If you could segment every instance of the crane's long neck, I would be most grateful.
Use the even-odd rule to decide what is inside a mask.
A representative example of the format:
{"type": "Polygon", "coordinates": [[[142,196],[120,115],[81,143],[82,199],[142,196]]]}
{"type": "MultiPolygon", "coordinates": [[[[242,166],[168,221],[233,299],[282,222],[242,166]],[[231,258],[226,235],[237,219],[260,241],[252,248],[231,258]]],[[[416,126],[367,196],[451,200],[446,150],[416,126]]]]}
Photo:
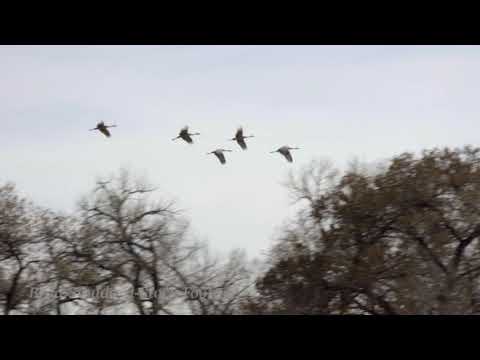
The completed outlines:
{"type": "Polygon", "coordinates": [[[200,135],[200,133],[191,133],[188,135],[192,136],[196,135],[200,135]]]}

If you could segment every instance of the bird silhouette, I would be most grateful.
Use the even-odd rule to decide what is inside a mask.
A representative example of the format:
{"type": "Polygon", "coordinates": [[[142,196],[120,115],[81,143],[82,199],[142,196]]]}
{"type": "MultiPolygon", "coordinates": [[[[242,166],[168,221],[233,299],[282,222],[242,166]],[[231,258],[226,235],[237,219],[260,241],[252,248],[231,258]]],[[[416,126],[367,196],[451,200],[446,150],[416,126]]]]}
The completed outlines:
{"type": "Polygon", "coordinates": [[[98,130],[102,133],[107,137],[111,137],[111,135],[108,129],[108,128],[115,127],[117,126],[115,125],[108,125],[110,126],[105,125],[103,121],[102,121],[98,123],[97,122],[97,127],[92,129],[88,129],[91,131],[98,130]]]}
{"type": "Polygon", "coordinates": [[[221,164],[225,164],[226,162],[225,155],[222,153],[227,152],[232,152],[232,150],[220,149],[218,149],[209,153],[207,153],[207,155],[212,154],[214,154],[219,160],[221,164]]]}
{"type": "Polygon", "coordinates": [[[189,133],[189,128],[190,127],[186,126],[180,130],[179,135],[175,138],[172,139],[173,141],[179,138],[183,139],[185,141],[190,144],[194,143],[193,142],[193,139],[190,137],[196,135],[200,135],[200,133],[189,133]]]}
{"type": "Polygon", "coordinates": [[[247,138],[254,137],[253,135],[245,136],[243,134],[243,128],[241,127],[240,126],[237,130],[237,131],[234,138],[228,140],[235,141],[236,141],[243,150],[247,150],[247,146],[244,139],[247,138]]]}
{"type": "Polygon", "coordinates": [[[300,148],[295,147],[283,146],[282,147],[276,150],[271,152],[271,153],[275,153],[277,152],[281,154],[285,157],[288,162],[293,162],[293,159],[291,155],[290,150],[295,150],[300,148]]]}

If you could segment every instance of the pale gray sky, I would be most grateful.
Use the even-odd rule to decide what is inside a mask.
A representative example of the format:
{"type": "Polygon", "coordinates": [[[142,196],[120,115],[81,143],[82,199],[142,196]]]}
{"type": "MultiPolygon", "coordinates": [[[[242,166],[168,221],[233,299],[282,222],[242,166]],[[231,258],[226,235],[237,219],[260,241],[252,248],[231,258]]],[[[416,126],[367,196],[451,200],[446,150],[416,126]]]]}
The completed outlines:
{"type": "Polygon", "coordinates": [[[293,212],[286,191],[280,184],[290,169],[298,169],[314,158],[327,158],[342,168],[353,156],[371,163],[403,152],[438,146],[476,145],[479,138],[480,48],[476,46],[0,46],[0,182],[14,181],[21,192],[43,206],[70,212],[79,198],[91,189],[97,176],[113,174],[121,167],[127,167],[144,176],[163,193],[176,198],[192,222],[194,233],[208,240],[213,248],[222,252],[238,247],[246,249],[250,256],[256,256],[269,247],[276,230],[293,212]],[[256,137],[248,140],[249,150],[244,152],[235,143],[227,142],[240,124],[256,137]],[[186,124],[201,134],[192,145],[170,141],[186,124]],[[110,139],[89,131],[99,120],[117,124],[110,139]],[[278,154],[267,153],[285,144],[302,148],[293,153],[295,163],[289,164],[278,154]],[[216,158],[204,154],[218,147],[232,148],[236,152],[227,154],[227,165],[221,166],[216,158]]]}

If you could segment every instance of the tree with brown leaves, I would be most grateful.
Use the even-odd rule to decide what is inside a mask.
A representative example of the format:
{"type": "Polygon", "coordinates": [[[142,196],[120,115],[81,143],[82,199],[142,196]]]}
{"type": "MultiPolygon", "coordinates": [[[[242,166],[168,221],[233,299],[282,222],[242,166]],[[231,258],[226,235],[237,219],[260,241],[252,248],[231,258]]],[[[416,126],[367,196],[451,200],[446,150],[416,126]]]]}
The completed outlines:
{"type": "Polygon", "coordinates": [[[352,314],[476,314],[480,312],[479,284],[480,274],[480,149],[468,147],[460,149],[435,149],[423,152],[420,157],[407,153],[396,157],[385,167],[373,175],[354,168],[340,177],[329,165],[313,163],[301,173],[299,178],[292,176],[289,187],[294,197],[305,205],[271,253],[269,269],[257,280],[258,296],[243,305],[246,313],[352,314]]]}

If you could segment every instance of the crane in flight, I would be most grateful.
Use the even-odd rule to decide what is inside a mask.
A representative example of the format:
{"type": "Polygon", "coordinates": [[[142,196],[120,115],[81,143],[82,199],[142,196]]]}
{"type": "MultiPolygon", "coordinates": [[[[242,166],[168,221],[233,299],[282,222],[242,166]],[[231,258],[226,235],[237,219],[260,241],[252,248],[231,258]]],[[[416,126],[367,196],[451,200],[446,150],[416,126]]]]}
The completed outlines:
{"type": "Polygon", "coordinates": [[[232,152],[232,150],[220,149],[218,149],[209,153],[207,153],[207,155],[212,154],[214,154],[219,160],[221,164],[225,164],[226,162],[225,155],[222,153],[227,152],[232,152]]]}
{"type": "Polygon", "coordinates": [[[247,146],[244,139],[247,138],[254,137],[254,135],[244,136],[243,133],[243,128],[241,127],[240,126],[237,130],[237,131],[234,138],[228,140],[232,141],[236,141],[243,150],[247,150],[247,146]]]}
{"type": "Polygon", "coordinates": [[[88,129],[91,131],[98,130],[106,136],[106,137],[110,137],[111,135],[108,129],[108,128],[112,127],[116,127],[116,125],[108,125],[110,126],[105,125],[103,121],[100,122],[96,124],[98,125],[94,128],[92,129],[88,129]]]}
{"type": "Polygon", "coordinates": [[[179,138],[183,139],[185,141],[190,144],[194,143],[193,142],[193,138],[192,140],[191,136],[200,135],[200,133],[189,133],[189,128],[190,127],[186,126],[180,130],[179,135],[175,138],[171,139],[174,141],[179,138]]]}
{"type": "Polygon", "coordinates": [[[296,150],[300,148],[295,147],[283,146],[278,149],[274,151],[270,152],[272,153],[276,153],[277,152],[284,156],[288,162],[293,162],[293,159],[291,155],[290,150],[296,150]]]}

